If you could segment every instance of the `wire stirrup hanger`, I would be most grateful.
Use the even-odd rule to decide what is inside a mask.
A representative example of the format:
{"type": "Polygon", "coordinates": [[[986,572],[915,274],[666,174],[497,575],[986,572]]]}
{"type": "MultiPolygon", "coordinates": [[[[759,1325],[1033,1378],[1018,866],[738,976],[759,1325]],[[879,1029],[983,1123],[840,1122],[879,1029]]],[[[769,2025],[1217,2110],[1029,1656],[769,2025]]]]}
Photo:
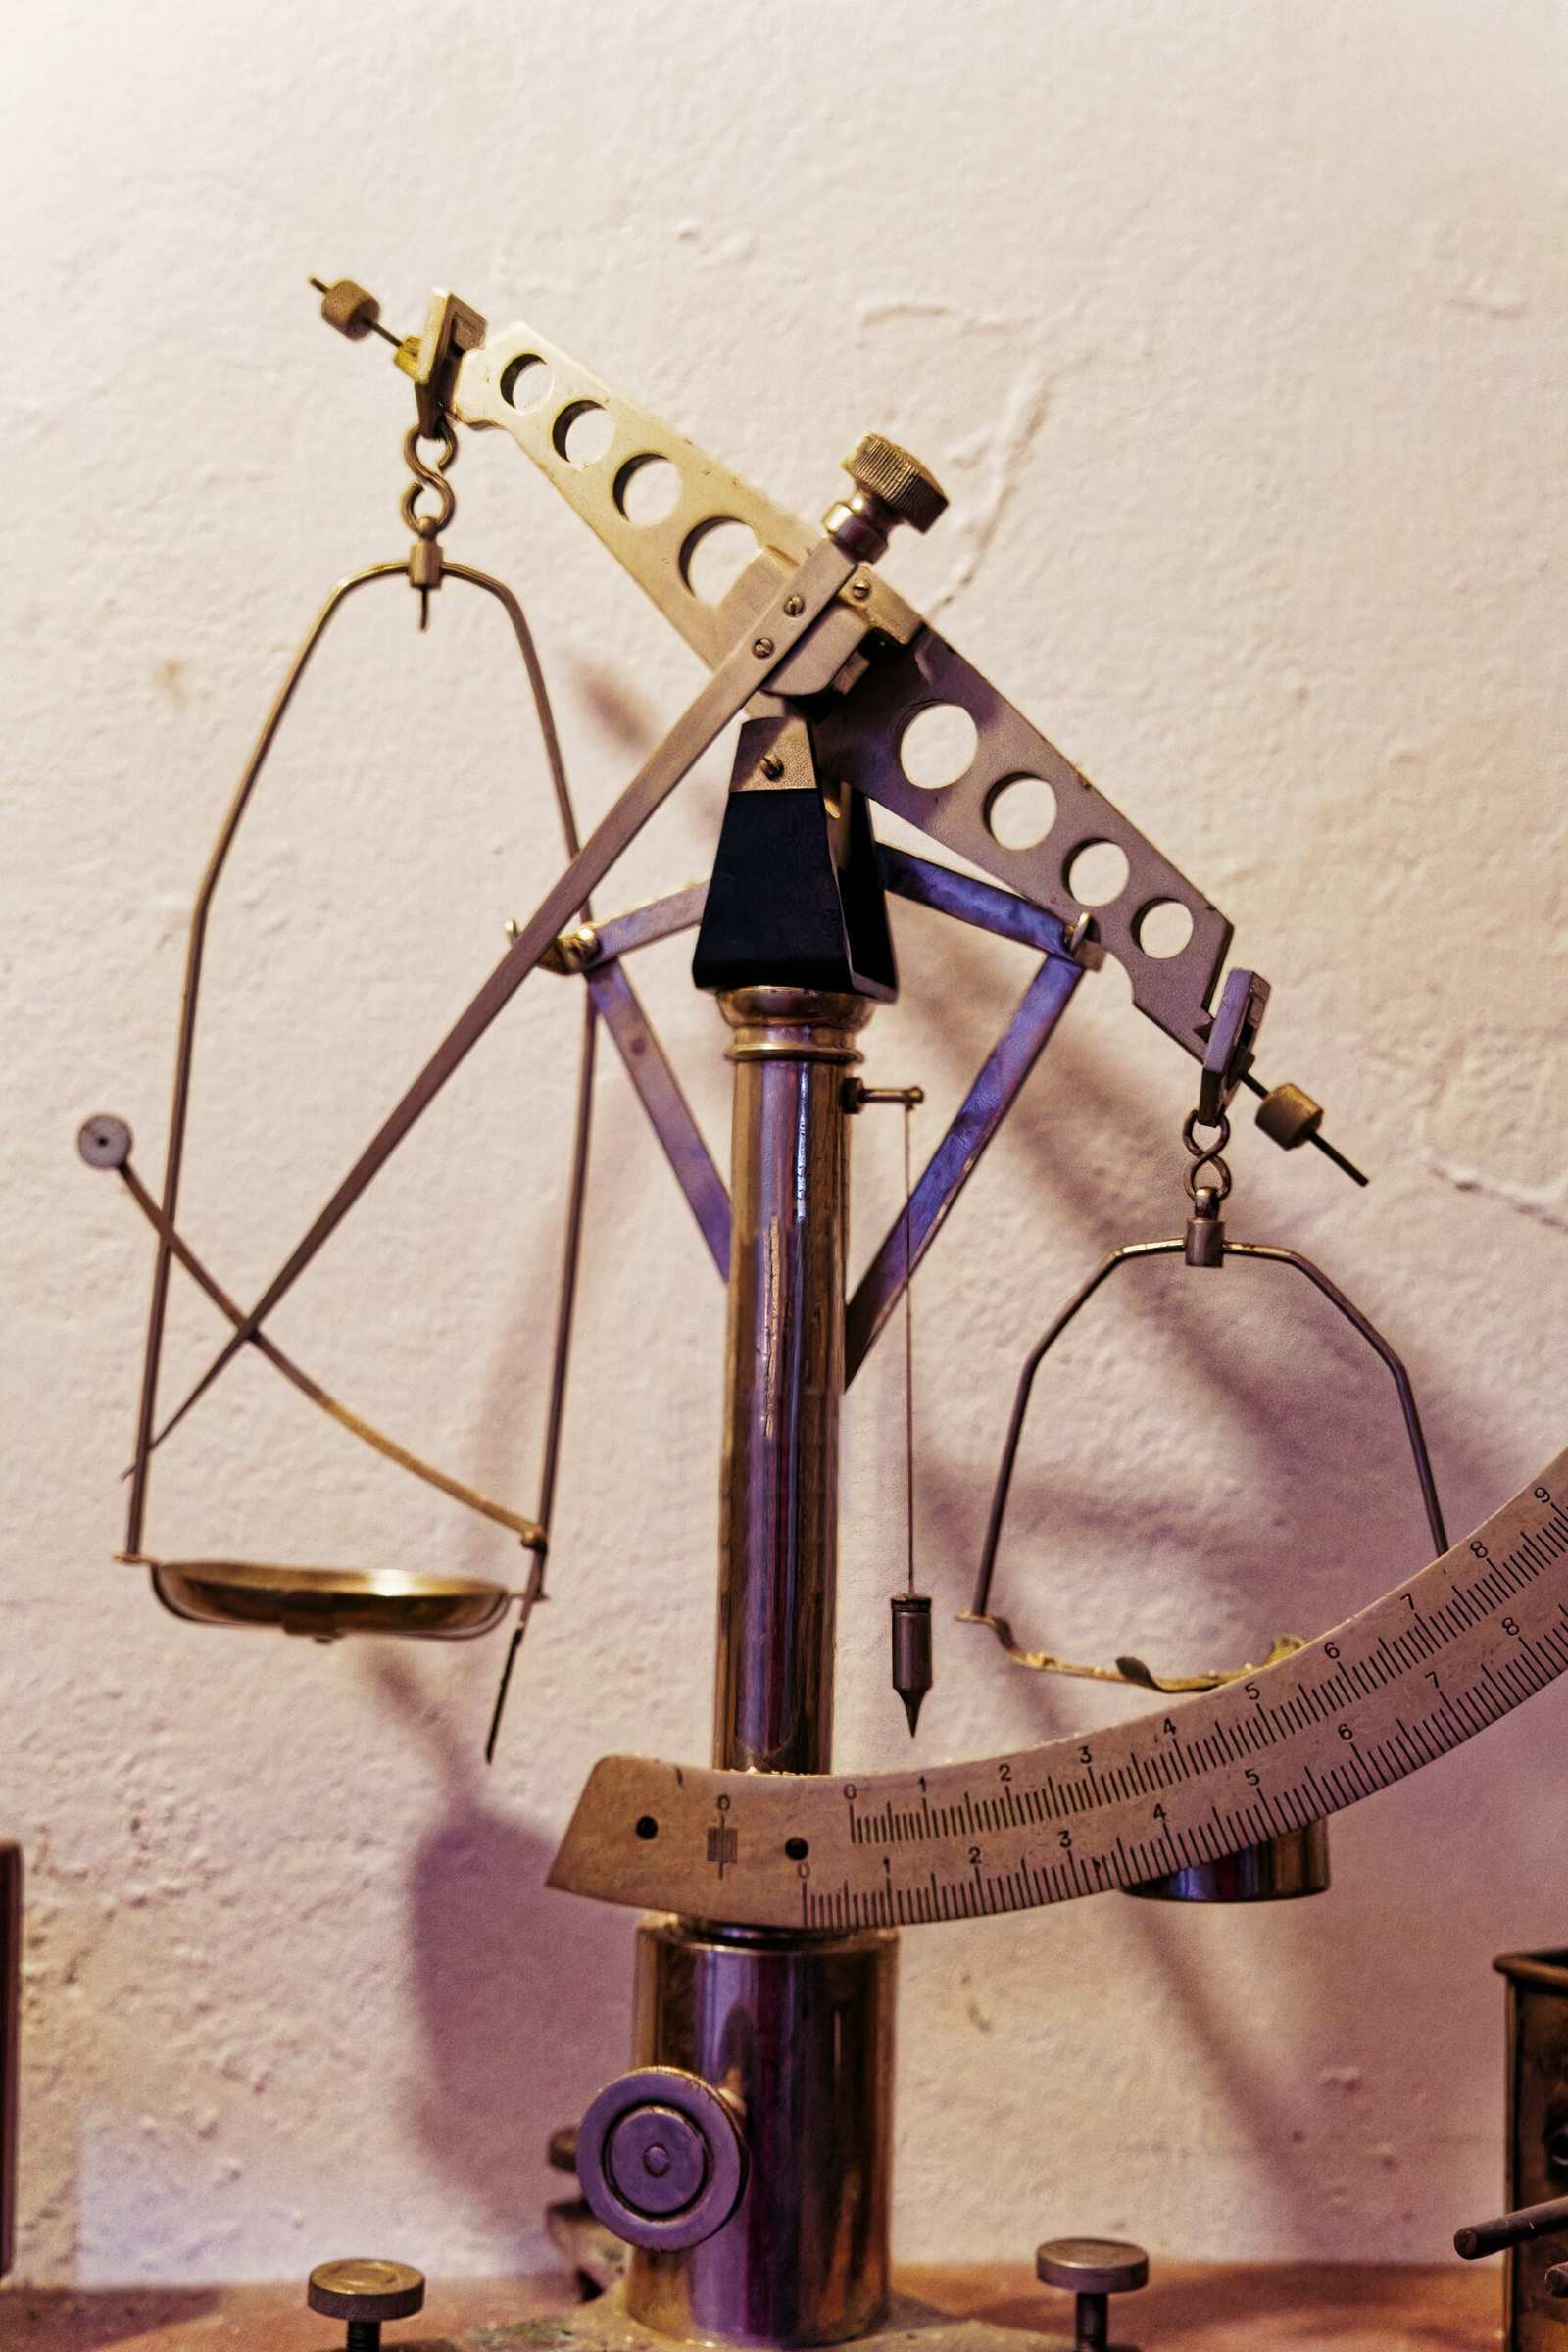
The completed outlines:
{"type": "Polygon", "coordinates": [[[496,1627],[514,1596],[520,1601],[518,1640],[543,1592],[549,1522],[556,1485],[589,1158],[596,1011],[589,1000],[583,1022],[538,1514],[531,1518],[436,1467],[341,1402],[260,1329],[250,1336],[261,1354],[312,1402],[385,1459],[509,1532],[532,1557],[523,1590],[483,1579],[398,1568],[368,1571],[213,1558],[164,1559],[145,1546],[150,1469],[172,1266],[177,1263],[237,1331],[244,1315],[179,1230],[178,1210],[190,1107],[191,1080],[208,923],[219,884],[269,756],[306,671],[331,623],[351,597],[382,580],[404,579],[419,593],[419,629],[428,626],[430,598],[449,579],[473,587],[502,606],[523,663],[568,858],[577,855],[579,839],[549,694],[528,624],[515,595],[499,578],[445,557],[440,541],[457,509],[449,472],[458,453],[457,437],[444,411],[419,387],[419,415],[402,444],[412,475],[400,511],[414,537],[405,560],[371,564],[338,582],[322,605],[285,673],[220,824],[194,900],[188,934],[162,1193],[154,1195],[134,1167],[131,1130],[124,1120],[101,1113],[84,1123],[77,1145],[88,1165],[116,1171],[157,1237],[122,1560],[148,1568],[159,1600],[180,1617],[216,1624],[270,1624],[325,1641],[356,1630],[443,1639],[468,1638],[496,1627]]]}

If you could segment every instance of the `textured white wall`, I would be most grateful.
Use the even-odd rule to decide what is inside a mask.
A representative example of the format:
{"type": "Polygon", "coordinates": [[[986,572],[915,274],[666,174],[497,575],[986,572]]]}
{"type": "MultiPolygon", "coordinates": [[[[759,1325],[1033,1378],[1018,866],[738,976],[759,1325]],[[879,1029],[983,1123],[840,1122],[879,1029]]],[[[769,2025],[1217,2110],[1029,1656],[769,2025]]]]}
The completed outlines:
{"type": "MultiPolygon", "coordinates": [[[[395,323],[418,318],[428,285],[529,318],[808,515],[836,489],[836,461],[868,425],[906,437],[954,494],[952,514],[891,571],[1238,922],[1238,953],[1276,984],[1265,1067],[1324,1095],[1335,1133],[1377,1172],[1356,1196],[1319,1158],[1284,1160],[1247,1125],[1234,1227],[1317,1252],[1406,1352],[1454,1526],[1470,1525],[1562,1443],[1564,824],[1564,19],[1550,0],[500,9],[401,0],[147,0],[9,10],[5,209],[25,249],[8,317],[4,1830],[31,1867],[23,2259],[36,2278],[207,2278],[293,2274],[365,2239],[436,2269],[540,2261],[546,2128],[573,2115],[621,2059],[630,1919],[544,1893],[541,1872],[591,1760],[608,1748],[706,1748],[721,1297],[616,1070],[607,1061],[577,1382],[566,1446],[555,1595],[529,1646],[500,1765],[478,1759],[499,1643],[454,1654],[200,1635],[112,1564],[151,1250],[114,1183],[83,1171],[72,1137],[101,1107],[134,1120],[157,1169],[185,910],[206,843],[289,648],[341,570],[402,547],[406,385],[316,322],[308,270],[373,285],[395,323]]],[[[1500,2162],[1500,1991],[1493,1953],[1568,1936],[1561,1879],[1561,1697],[1510,1721],[1444,1768],[1345,1820],[1334,1893],[1250,1917],[1105,1901],[906,1941],[898,2243],[909,2257],[1023,2254],[1047,2230],[1127,2229],[1157,2248],[1422,2258],[1495,2192],[1500,2162]]],[[[557,856],[540,761],[496,624],[444,598],[422,643],[409,598],[355,610],[280,749],[213,931],[211,1017],[202,1039],[187,1226],[238,1292],[269,1272],[535,894],[557,856]]],[[[1423,1554],[1382,1375],[1298,1299],[1157,1279],[1110,1302],[1044,1392],[1019,1496],[1016,1614],[1072,1652],[1244,1653],[1274,1627],[1317,1628],[1423,1554]]],[[[572,1000],[530,988],[278,1319],[301,1355],[366,1411],[524,1502],[534,1472],[572,1000]]],[[[1191,1074],[1113,973],[1088,985],[919,1288],[922,1570],[946,1613],[962,1604],[1017,1357],[1064,1290],[1111,1240],[1172,1227],[1191,1074]]],[[[155,1537],[181,1545],[507,1571],[511,1556],[438,1498],[412,1490],[247,1361],[172,1448],[155,1496],[155,1537]]],[[[453,547],[519,587],[555,684],[586,811],[602,808],[699,672],[509,443],[466,445],[453,547]]],[[[900,1482],[897,1350],[857,1389],[848,1417],[840,1757],[885,1763],[907,1751],[881,1676],[900,1482]]],[[[906,991],[872,1032],[873,1074],[920,1080],[930,1142],[1022,979],[1003,950],[901,922],[906,991]]],[[[965,1753],[1102,1718],[1095,1694],[1010,1676],[982,1639],[944,1625],[930,1754],[965,1753]]],[[[724,1136],[726,1075],[682,948],[638,969],[711,1137],[724,1136]]],[[[614,898],[704,870],[724,763],[713,761],[628,862],[614,898]]],[[[896,1122],[857,1138],[859,1251],[891,1214],[896,1122]]],[[[187,1290],[172,1375],[218,1335],[187,1290]]]]}

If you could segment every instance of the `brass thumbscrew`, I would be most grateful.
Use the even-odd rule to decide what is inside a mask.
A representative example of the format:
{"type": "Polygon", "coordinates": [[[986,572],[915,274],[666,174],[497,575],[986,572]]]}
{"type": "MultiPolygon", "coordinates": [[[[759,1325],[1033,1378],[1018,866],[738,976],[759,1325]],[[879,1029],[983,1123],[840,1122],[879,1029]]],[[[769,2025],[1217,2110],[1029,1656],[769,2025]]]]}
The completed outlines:
{"type": "Polygon", "coordinates": [[[307,2299],[310,2310],[346,2323],[345,2352],[379,2352],[382,2324],[416,2314],[423,2306],[426,2279],[417,2269],[385,2259],[349,2258],[318,2265],[310,2275],[307,2299]]]}

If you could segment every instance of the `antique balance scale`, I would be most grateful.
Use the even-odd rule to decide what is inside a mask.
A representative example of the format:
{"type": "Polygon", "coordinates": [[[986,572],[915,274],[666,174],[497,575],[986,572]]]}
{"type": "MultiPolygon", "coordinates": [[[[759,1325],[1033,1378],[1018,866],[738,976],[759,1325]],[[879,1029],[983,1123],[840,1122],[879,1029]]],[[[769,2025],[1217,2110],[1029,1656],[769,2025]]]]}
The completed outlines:
{"type": "MultiPolygon", "coordinates": [[[[888,2249],[897,1930],[1118,1889],[1184,1901],[1307,1895],[1327,1883],[1326,1817],[1454,1748],[1568,1668],[1568,1451],[1463,1543],[1448,1546],[1411,1388],[1394,1350],[1321,1270],[1289,1249],[1227,1239],[1223,1150],[1240,1089],[1261,1097],[1257,1122],[1285,1149],[1311,1143],[1355,1178],[1298,1087],[1265,1088],[1252,1069],[1268,984],[1245,969],[1219,981],[1232,925],[877,572],[895,527],[930,528],[947,501],[919,463],[874,434],[846,463],[852,485],[815,533],[526,326],[493,336],[468,305],[438,293],[419,337],[390,336],[364,288],[321,285],[323,316],[352,339],[380,335],[415,385],[409,553],[337,586],[286,677],[223,822],[192,916],[166,1173],[156,1195],[135,1171],[128,1126],[105,1114],[82,1128],[82,1155],[119,1173],[158,1235],[124,1557],[146,1566],[161,1601],[191,1622],[456,1640],[497,1629],[519,1602],[502,1692],[544,1579],[576,1286],[597,1037],[616,1045],[729,1293],[713,1752],[710,1766],[611,1756],[593,1770],[551,1871],[552,1885],[651,1912],[638,1936],[632,2070],[606,2087],[556,2153],[582,2190],[552,2213],[571,2267],[603,2293],[569,2317],[486,2335],[485,2341],[800,2345],[1004,2335],[890,2300],[888,2249]],[[179,1230],[179,1193],[206,921],[229,850],[306,662],[343,601],[387,578],[431,595],[457,581],[503,604],[533,686],[564,832],[565,867],[259,1300],[232,1300],[179,1230]],[[1313,1642],[1282,1638],[1261,1666],[1163,1677],[1136,1658],[1092,1668],[1018,1647],[993,1588],[1013,1462],[1037,1373],[1057,1337],[1110,1276],[1162,1254],[1213,1271],[1235,1257],[1298,1272],[1350,1322],[1394,1377],[1436,1557],[1361,1613],[1313,1642]],[[1112,1251],[1051,1324],[1020,1378],[969,1618],[1024,1666],[1144,1685],[1152,1709],[1109,1728],[981,1760],[848,1778],[832,1757],[839,1410],[844,1390],[903,1304],[913,1275],[1085,974],[1110,956],[1124,965],[1137,1008],[1194,1059],[1199,1099],[1183,1132],[1189,1215],[1179,1236],[1112,1251]],[[355,1415],[272,1342],[266,1320],[518,987],[541,967],[585,983],[582,1053],[539,1509],[530,1516],[477,1493],[355,1415]],[[145,1534],[153,1452],[243,1348],[253,1347],[345,1429],[500,1526],[528,1558],[524,1581],[160,1556],[145,1534]],[[508,431],[708,664],[710,680],[581,846],[525,618],[504,585],[444,556],[457,425],[508,431]],[[1021,944],[1037,969],[923,1173],[908,1170],[908,1089],[868,1089],[857,1076],[865,1022],[896,991],[888,893],[1021,944]],[[716,1172],[624,967],[640,947],[695,928],[694,982],[717,997],[734,1071],[730,1181],[716,1172]],[[606,920],[589,907],[622,851],[733,720],[741,730],[710,881],[606,920]],[[846,1296],[846,1184],[854,1120],[884,1101],[905,1110],[905,1206],[858,1286],[846,1296]],[[188,1396],[160,1424],[159,1370],[175,1264],[227,1319],[231,1335],[188,1396]],[[716,596],[699,593],[701,552],[720,524],[753,534],[752,559],[716,596]],[[967,722],[952,771],[920,771],[910,749],[932,710],[967,722]],[[872,804],[913,825],[963,868],[877,845],[872,804]]],[[[322,2266],[310,2293],[364,2347],[420,2303],[418,2275],[380,2260],[322,2266]]],[[[1139,2248],[1069,2239],[1040,2249],[1041,2278],[1074,2293],[1077,2343],[1107,2343],[1107,2297],[1148,2274],[1139,2248]]],[[[891,1674],[913,1732],[931,1673],[931,1602],[917,1591],[891,1599],[891,1674]]]]}

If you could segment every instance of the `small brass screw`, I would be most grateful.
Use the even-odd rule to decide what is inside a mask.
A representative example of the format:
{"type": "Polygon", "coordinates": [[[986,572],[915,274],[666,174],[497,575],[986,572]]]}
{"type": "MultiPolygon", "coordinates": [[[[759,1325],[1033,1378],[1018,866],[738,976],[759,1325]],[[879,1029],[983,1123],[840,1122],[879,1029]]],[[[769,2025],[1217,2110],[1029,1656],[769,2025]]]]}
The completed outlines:
{"type": "Polygon", "coordinates": [[[784,601],[783,610],[786,615],[792,617],[800,616],[805,608],[805,600],[798,594],[792,594],[784,601]]]}
{"type": "Polygon", "coordinates": [[[763,756],[760,763],[762,774],[772,780],[781,779],[785,772],[784,760],[772,752],[763,756]]]}
{"type": "Polygon", "coordinates": [[[775,649],[773,639],[764,635],[757,638],[754,642],[752,650],[755,657],[760,660],[765,659],[772,655],[775,649]]]}
{"type": "Polygon", "coordinates": [[[853,599],[861,602],[868,601],[871,591],[871,582],[866,578],[861,576],[857,578],[851,583],[850,593],[853,599]]]}

